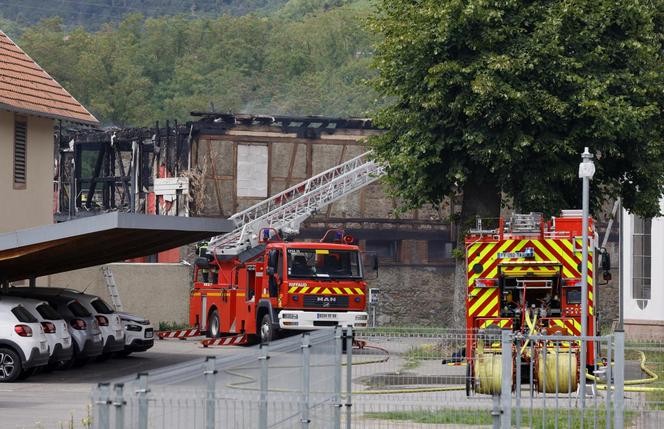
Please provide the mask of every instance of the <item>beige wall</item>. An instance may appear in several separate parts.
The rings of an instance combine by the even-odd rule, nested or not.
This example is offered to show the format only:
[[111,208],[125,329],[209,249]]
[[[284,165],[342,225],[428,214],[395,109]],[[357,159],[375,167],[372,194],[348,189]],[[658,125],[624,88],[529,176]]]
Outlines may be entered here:
[[[157,329],[160,321],[187,324],[189,315],[189,307],[188,303],[191,280],[190,267],[179,264],[148,264],[118,263],[109,265],[113,274],[125,311],[147,317]],[[49,279],[40,279],[40,284],[84,290],[88,293],[100,296],[111,304],[111,300],[106,288],[101,267],[93,267],[49,276]]]
[[13,189],[14,113],[0,110],[0,233],[20,229],[52,223],[53,219],[53,130],[54,122],[50,119],[29,116],[27,134],[27,185],[25,189],[19,190]]

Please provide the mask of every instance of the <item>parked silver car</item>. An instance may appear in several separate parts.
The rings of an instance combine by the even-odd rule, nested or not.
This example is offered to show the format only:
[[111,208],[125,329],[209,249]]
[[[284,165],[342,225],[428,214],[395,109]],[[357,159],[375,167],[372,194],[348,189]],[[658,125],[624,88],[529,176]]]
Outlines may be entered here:
[[18,296],[26,298],[36,298],[46,301],[67,321],[69,331],[73,339],[73,354],[72,359],[63,363],[62,368],[68,368],[74,365],[79,366],[85,364],[90,358],[100,356],[103,351],[103,339],[96,318],[76,299],[66,296],[50,293],[45,293],[41,292],[41,288],[32,288],[20,287],[18,288],[10,288],[7,293],[14,296]]

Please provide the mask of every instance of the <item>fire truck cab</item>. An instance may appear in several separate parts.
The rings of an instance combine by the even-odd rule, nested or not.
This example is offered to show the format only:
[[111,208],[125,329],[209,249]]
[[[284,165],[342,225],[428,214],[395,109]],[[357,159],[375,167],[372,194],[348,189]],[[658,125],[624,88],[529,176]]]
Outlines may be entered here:
[[310,330],[324,327],[347,326],[362,328],[367,326],[364,273],[359,250],[350,236],[344,235],[342,231],[330,231],[321,242],[290,242],[281,240],[275,232],[267,232],[260,245],[236,256],[228,256],[207,253],[195,263],[193,289],[190,296],[190,324],[197,327],[211,337],[219,337],[225,334],[247,334],[251,340],[270,341],[282,330]]

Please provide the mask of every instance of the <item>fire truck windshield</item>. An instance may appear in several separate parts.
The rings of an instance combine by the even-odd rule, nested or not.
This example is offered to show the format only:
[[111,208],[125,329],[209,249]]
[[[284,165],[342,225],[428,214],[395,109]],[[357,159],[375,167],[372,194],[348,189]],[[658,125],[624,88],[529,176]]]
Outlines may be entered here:
[[308,278],[351,279],[361,278],[362,274],[358,252],[356,251],[325,249],[294,249],[287,249],[288,274],[289,278]]

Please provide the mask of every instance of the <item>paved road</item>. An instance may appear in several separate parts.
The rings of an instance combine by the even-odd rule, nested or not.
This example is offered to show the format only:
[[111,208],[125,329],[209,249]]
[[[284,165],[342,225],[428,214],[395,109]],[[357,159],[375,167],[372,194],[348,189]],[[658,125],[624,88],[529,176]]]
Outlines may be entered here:
[[88,414],[87,408],[91,401],[90,396],[92,387],[97,383],[195,359],[207,355],[217,355],[226,356],[246,352],[247,347],[232,347],[209,349],[199,348],[197,343],[181,341],[157,341],[150,351],[133,355],[122,359],[113,359],[99,363],[91,363],[81,368],[36,375],[22,382],[0,384],[0,428],[15,429],[52,429],[69,428],[69,421],[73,418],[76,428],[84,427],[81,422]]

